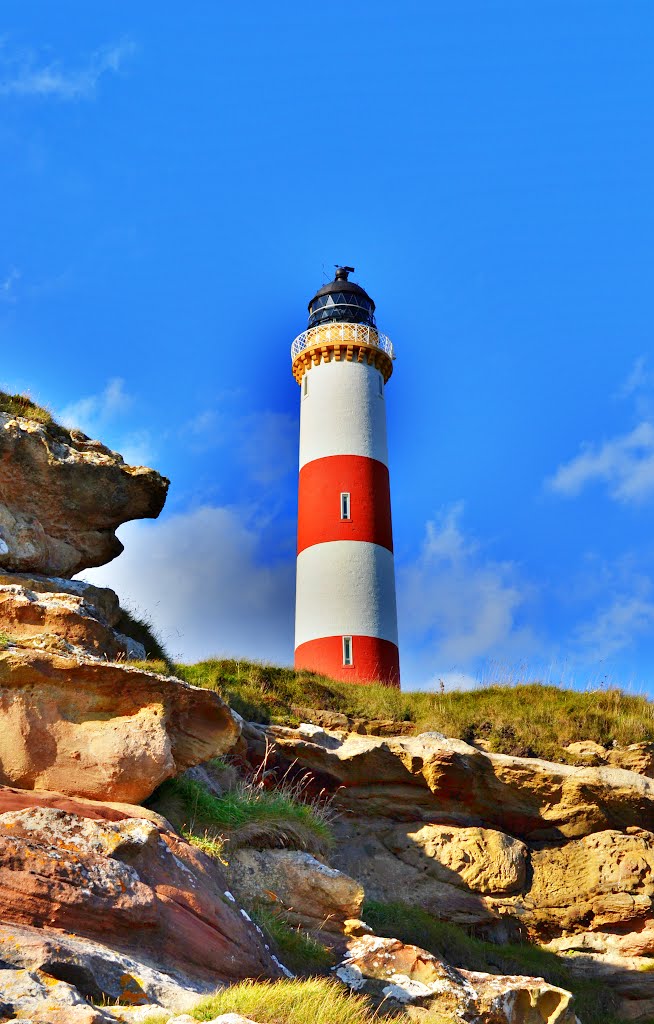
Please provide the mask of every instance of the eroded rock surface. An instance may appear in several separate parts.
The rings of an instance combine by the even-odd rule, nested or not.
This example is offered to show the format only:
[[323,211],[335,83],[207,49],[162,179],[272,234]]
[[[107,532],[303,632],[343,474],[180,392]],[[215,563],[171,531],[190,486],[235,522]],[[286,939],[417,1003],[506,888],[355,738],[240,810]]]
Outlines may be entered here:
[[398,1008],[421,1007],[434,1010],[443,1024],[465,1021],[487,1024],[577,1024],[572,994],[536,978],[492,975],[455,969],[441,959],[415,946],[402,944],[399,940],[365,936],[350,943],[349,954],[336,970],[336,977],[355,991],[367,994],[379,1005]]
[[102,565],[119,555],[123,547],[115,534],[117,527],[130,520],[156,517],[164,505],[169,481],[151,469],[128,466],[121,456],[78,431],[71,432],[53,431],[44,424],[0,412],[0,568],[49,576],[71,577],[85,568]]
[[270,903],[283,913],[290,922],[314,931],[344,932],[346,919],[359,919],[365,891],[357,881],[339,871],[329,867],[308,853],[294,850],[263,850],[241,849],[230,854],[228,873],[234,890],[244,901]]
[[51,807],[0,813],[0,960],[7,966],[46,973],[52,978],[73,982],[82,995],[98,1000],[118,1000],[136,1005],[151,1003],[182,1009],[220,982],[251,977],[279,977],[280,973],[258,933],[229,895],[223,869],[169,830],[143,818],[93,819]]
[[597,831],[634,825],[654,830],[654,781],[630,771],[607,767],[581,767],[481,751],[459,740],[445,738],[439,733],[426,733],[413,737],[376,737],[325,731],[312,725],[298,728],[270,727],[265,732],[282,754],[339,786],[334,805],[362,816],[491,827],[525,840],[540,841],[580,837]]
[[29,649],[11,648],[0,652],[0,784],[29,789],[42,789],[95,799],[137,803],[148,797],[163,780],[229,750],[238,738],[240,728],[219,695],[170,677],[160,676],[123,664],[55,655]]

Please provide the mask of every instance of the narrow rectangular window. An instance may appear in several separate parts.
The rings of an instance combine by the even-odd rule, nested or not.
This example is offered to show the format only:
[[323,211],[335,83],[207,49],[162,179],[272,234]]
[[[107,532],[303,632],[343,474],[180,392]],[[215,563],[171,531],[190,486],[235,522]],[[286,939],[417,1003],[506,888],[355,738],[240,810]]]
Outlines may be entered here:
[[383,398],[383,392],[384,382],[383,377],[381,373],[379,373],[379,396]]
[[303,397],[306,397],[308,394],[308,374],[306,370],[302,380],[302,387]]
[[340,496],[341,520],[350,520],[351,516],[350,511],[350,492],[342,492]]
[[343,666],[349,666],[353,665],[353,651],[352,636],[342,636],[343,652]]

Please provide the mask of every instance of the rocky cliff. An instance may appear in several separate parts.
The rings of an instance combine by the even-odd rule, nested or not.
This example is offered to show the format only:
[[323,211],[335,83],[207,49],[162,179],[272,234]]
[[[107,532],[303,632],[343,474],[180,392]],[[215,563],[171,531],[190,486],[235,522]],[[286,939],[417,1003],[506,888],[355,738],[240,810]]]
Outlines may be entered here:
[[[646,1021],[654,1015],[654,795],[652,751],[643,744],[622,753],[582,744],[574,764],[498,754],[433,732],[403,736],[392,722],[368,723],[306,711],[315,722],[294,728],[245,723],[212,688],[195,687],[147,661],[143,647],[126,633],[118,595],[70,578],[85,567],[101,564],[121,552],[114,530],[128,519],[159,515],[169,483],[152,470],[130,466],[99,442],[47,423],[0,411],[0,1020],[22,1019],[49,1024],[142,1021],[158,1008],[157,1023],[183,1011],[177,1024],[254,1005],[259,1024],[288,1019],[236,983],[245,978],[290,986],[282,948],[296,959],[300,973],[322,972],[333,980],[323,990],[288,988],[303,1022],[302,999],[318,992],[326,1024],[348,991],[358,995],[334,1021],[411,1020],[435,1024],[577,1024],[577,1003],[568,988],[531,970],[503,969],[500,952],[509,942],[566,964],[566,979],[580,978],[608,1001],[581,1024],[620,1019]],[[416,909],[428,921],[461,928],[488,952],[483,968],[467,959],[469,948],[449,953],[412,933]],[[222,1024],[248,1021],[228,1012]],[[197,1009],[198,998],[224,990]]]

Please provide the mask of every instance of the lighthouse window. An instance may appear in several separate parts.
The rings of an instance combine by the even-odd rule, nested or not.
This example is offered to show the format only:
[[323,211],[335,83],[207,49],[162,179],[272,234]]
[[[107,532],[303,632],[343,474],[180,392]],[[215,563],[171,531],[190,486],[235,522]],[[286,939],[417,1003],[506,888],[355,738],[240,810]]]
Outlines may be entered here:
[[349,666],[353,665],[353,653],[352,636],[342,636],[343,654],[343,666]]
[[341,520],[348,520],[351,518],[350,505],[350,492],[341,492],[340,498]]
[[303,379],[302,388],[303,397],[306,397],[308,394],[308,373],[305,372]]
[[379,396],[383,398],[383,388],[384,382],[381,373],[379,375]]

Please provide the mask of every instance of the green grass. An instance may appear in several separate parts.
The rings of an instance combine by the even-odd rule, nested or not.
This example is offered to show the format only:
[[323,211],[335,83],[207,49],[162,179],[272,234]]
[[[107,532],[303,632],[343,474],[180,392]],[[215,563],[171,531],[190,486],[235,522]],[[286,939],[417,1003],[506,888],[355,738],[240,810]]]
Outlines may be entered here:
[[214,659],[194,665],[176,665],[176,673],[192,684],[216,690],[246,719],[263,723],[298,724],[297,707],[334,711],[364,720],[381,719],[414,723],[415,731],[435,730],[468,742],[485,741],[495,752],[568,760],[563,748],[574,740],[589,739],[607,746],[654,740],[654,704],[641,696],[628,695],[613,687],[581,692],[533,682],[516,685],[495,685],[462,692],[401,692],[382,686],[358,686],[336,682],[309,672],[226,659]]
[[461,927],[437,919],[420,909],[403,903],[383,904],[368,900],[363,909],[363,918],[377,935],[398,938],[441,956],[454,967],[490,973],[541,977],[551,984],[572,992],[576,1000],[576,1012],[583,1024],[618,1024],[618,1019],[614,1014],[618,1001],[609,984],[594,980],[585,981],[573,976],[565,955],[559,955],[529,944],[497,945],[472,936]]
[[0,391],[0,412],[14,416],[21,417],[39,422],[45,425],[50,433],[62,440],[69,441],[70,437],[69,431],[57,423],[48,409],[37,404],[25,394],[10,394]]
[[115,627],[120,632],[140,643],[144,646],[148,663],[136,662],[135,664],[142,665],[147,671],[152,671],[153,667],[150,663],[150,658],[161,674],[172,674],[173,666],[163,643],[157,634],[155,627],[149,618],[138,616],[127,609],[121,608],[120,617]]
[[281,961],[289,970],[298,975],[318,975],[327,971],[337,962],[332,950],[305,934],[299,927],[293,927],[286,922],[281,915],[267,907],[259,905],[250,909],[251,916],[262,929],[268,941]]
[[[207,1022],[224,1013],[236,1013],[263,1024],[354,1024],[372,1024],[376,1021],[387,1019],[384,1014],[374,1014],[365,998],[350,993],[337,983],[324,978],[312,978],[304,980],[288,980],[271,983],[245,981],[219,991],[213,996],[203,999],[189,1013],[195,1020]],[[147,1018],[142,1024],[164,1024],[171,1016],[159,1014]],[[394,1018],[395,1024],[408,1024],[409,1018],[404,1015]]]
[[215,796],[195,780],[180,776],[162,784],[148,802],[155,809],[162,813],[187,836],[192,835],[197,846],[219,840],[224,843],[225,849],[229,846],[288,847],[321,854],[332,845],[333,839],[328,812],[318,804],[302,802],[283,787],[273,790],[267,790],[258,785],[241,782],[221,796]]
[[9,634],[3,631],[0,631],[0,651],[5,650],[11,645],[12,639]]

